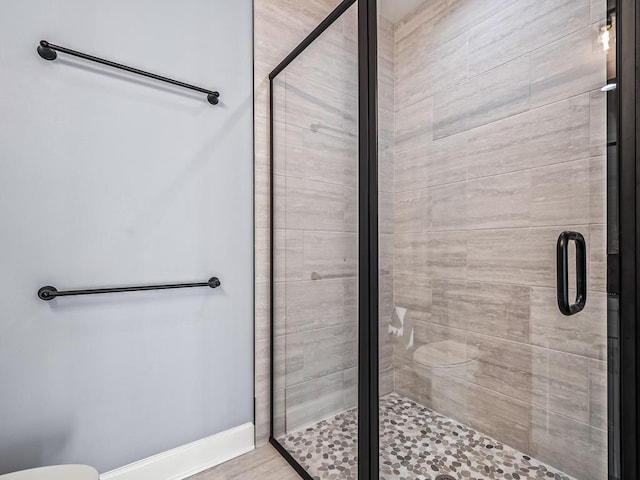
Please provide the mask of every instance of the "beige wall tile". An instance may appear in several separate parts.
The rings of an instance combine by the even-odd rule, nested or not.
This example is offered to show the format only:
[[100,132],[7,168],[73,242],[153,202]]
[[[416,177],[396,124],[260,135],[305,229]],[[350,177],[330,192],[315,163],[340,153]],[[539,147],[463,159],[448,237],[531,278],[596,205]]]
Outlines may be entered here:
[[469,229],[505,228],[528,227],[531,223],[531,193],[532,173],[529,170],[467,181],[465,196],[461,201],[466,203],[467,218],[464,226]]
[[[530,285],[556,287],[556,245],[559,234],[567,228],[559,227],[549,227],[547,228],[531,228],[477,231],[468,236],[468,276],[470,280],[523,285]],[[579,231],[581,227],[571,227]]]
[[488,20],[472,27],[469,32],[469,76],[475,76],[498,66],[517,57],[524,55],[589,24],[590,10],[589,0],[520,0],[496,14]]
[[314,423],[322,419],[327,418],[342,411],[344,403],[344,385],[343,372],[319,378],[287,388],[285,392],[286,410],[286,421],[287,431],[294,431],[306,425]]
[[286,185],[285,209],[286,225],[288,229],[341,231],[356,231],[356,218],[357,200],[355,188],[294,178],[287,178]]
[[323,328],[355,322],[357,318],[354,314],[356,307],[356,287],[357,283],[355,279],[333,279],[316,281],[294,282],[287,284],[286,293],[286,334],[306,332]]
[[600,429],[606,431],[608,427],[608,418],[607,403],[608,399],[607,386],[607,363],[604,361],[594,360],[590,360],[589,367],[590,382],[589,383],[589,419],[588,424]]
[[591,25],[531,53],[531,104],[532,108],[564,99],[571,96],[601,88],[606,82],[606,57],[597,41],[598,35],[598,25]]
[[474,178],[500,174],[573,160],[583,159],[589,157],[589,97],[585,94],[526,112],[468,131],[468,178]]
[[397,112],[395,119],[395,141],[396,153],[433,140],[433,99],[430,98],[419,103],[414,104]]
[[529,57],[521,57],[476,77],[458,86],[453,87],[435,96],[433,110],[433,136],[437,139],[511,116],[520,113],[529,109]]
[[581,312],[568,317],[561,314],[558,308],[555,289],[533,287],[531,291],[531,344],[605,361],[607,344],[607,322],[606,293],[588,292],[586,308]]
[[590,362],[588,358],[556,351],[531,346],[532,351],[531,360],[531,403],[535,405],[584,423],[589,423],[590,389]]
[[[577,478],[588,480],[600,480],[607,477],[607,436],[606,432],[545,410],[534,408],[531,412],[531,424],[530,453],[537,458],[545,458],[551,465],[561,465],[565,472]],[[571,452],[570,456],[567,452]]]
[[395,160],[395,177],[396,192],[401,192],[462,181],[466,179],[468,163],[467,148],[467,137],[465,132],[430,142],[397,153]]
[[607,107],[606,102],[607,98],[607,94],[599,90],[590,92],[590,144],[592,156],[602,156],[606,155],[607,132]]
[[605,210],[604,184],[606,177],[606,168],[603,156],[572,162],[567,162],[531,170],[531,216],[533,225],[559,225],[603,223]]
[[358,240],[357,233],[322,232],[304,231],[304,262],[302,278],[306,280],[352,277],[357,276]]

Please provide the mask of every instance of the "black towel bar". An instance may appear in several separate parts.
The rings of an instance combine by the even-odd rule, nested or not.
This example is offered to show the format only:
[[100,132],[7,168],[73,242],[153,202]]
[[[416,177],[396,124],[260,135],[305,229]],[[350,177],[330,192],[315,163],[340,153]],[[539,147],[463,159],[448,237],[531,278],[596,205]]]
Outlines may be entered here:
[[53,286],[45,286],[39,289],[37,293],[38,297],[43,300],[48,301],[52,300],[57,297],[64,296],[86,295],[97,294],[111,293],[158,290],[184,288],[203,287],[218,288],[221,284],[220,280],[216,277],[212,277],[206,282],[187,283],[175,284],[149,285],[145,286],[122,287],[91,289],[59,291]]
[[101,64],[118,69],[150,78],[184,88],[207,94],[207,99],[210,104],[214,105],[218,104],[220,95],[218,91],[214,91],[175,80],[162,76],[120,64],[114,62],[90,55],[52,44],[45,40],[41,40],[37,49],[38,54],[45,60],[54,60],[58,57],[56,51]]

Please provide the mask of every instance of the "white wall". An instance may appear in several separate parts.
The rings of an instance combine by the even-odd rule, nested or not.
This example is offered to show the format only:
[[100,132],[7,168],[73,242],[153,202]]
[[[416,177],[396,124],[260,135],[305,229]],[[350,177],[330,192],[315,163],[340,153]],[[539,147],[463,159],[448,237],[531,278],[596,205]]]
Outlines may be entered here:
[[[86,0],[5,0],[0,5],[0,472],[61,462],[89,463],[102,472],[252,420],[252,288],[253,280],[252,181],[252,1]],[[173,89],[60,55],[56,62],[43,61],[35,52],[40,39],[221,91],[221,105],[211,107],[203,96]],[[61,289],[203,280],[219,275],[223,286],[219,290],[197,289],[66,298],[44,303],[35,296],[38,287],[51,284]]]

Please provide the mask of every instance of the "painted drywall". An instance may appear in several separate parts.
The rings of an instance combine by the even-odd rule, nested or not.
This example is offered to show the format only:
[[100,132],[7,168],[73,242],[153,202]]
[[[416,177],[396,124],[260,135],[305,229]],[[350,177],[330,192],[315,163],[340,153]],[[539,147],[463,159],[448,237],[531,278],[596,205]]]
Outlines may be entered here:
[[[10,0],[0,6],[0,157],[3,163],[0,178],[0,386],[0,473],[54,463],[87,463],[105,471],[250,421],[253,417],[253,398],[252,41],[252,2],[216,0],[164,1]],[[221,104],[214,108],[199,95],[61,56],[55,63],[42,60],[35,52],[40,39],[221,91]],[[52,284],[60,289],[204,280],[219,275],[223,288],[179,290],[58,299],[47,304],[36,297],[38,287]]]

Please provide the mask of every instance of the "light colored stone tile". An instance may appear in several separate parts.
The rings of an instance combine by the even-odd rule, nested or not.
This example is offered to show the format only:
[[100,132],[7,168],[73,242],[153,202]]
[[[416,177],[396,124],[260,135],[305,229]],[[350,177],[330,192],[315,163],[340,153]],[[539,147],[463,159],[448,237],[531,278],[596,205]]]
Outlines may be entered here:
[[394,241],[394,274],[401,275],[426,276],[428,269],[428,259],[429,247],[428,240],[424,234],[408,233],[410,234],[396,233]]
[[521,113],[529,109],[529,57],[523,57],[512,61],[474,78],[458,86],[453,87],[435,96],[433,110],[433,136],[437,139]]
[[590,92],[590,144],[592,156],[602,156],[606,155],[607,132],[607,94],[599,90]]
[[464,182],[448,184],[432,187],[428,190],[431,204],[428,213],[428,222],[430,219],[430,228],[434,230],[462,230],[468,228],[469,216],[469,203],[466,201],[469,184]]
[[286,176],[313,181],[338,184],[355,188],[357,181],[357,142],[355,138],[343,138],[320,131],[306,130],[293,126],[286,126]]
[[598,34],[598,25],[591,25],[531,53],[531,104],[532,108],[564,99],[571,96],[601,88],[606,82],[606,56],[597,42]]
[[355,279],[335,279],[301,282],[293,282],[287,285],[286,294],[286,334],[306,332],[323,328],[356,322],[356,289],[357,283]]
[[422,101],[447,88],[451,88],[467,79],[467,48],[468,44],[466,34],[456,37],[436,48],[432,46],[432,40],[433,30],[427,22],[412,35],[407,37],[396,45],[395,84],[396,93],[395,106],[397,110],[403,109]]
[[599,223],[604,223],[605,205],[605,189],[606,169],[604,157],[595,157],[577,161],[563,163],[531,170],[531,216],[533,225],[561,225]]
[[523,451],[529,451],[529,414],[531,407],[525,403],[454,377],[438,373],[431,378],[431,387],[432,405],[435,410],[466,424]]
[[353,97],[357,96],[358,71],[357,66],[357,45],[356,41],[344,35],[342,21],[337,21],[320,35],[314,42],[305,49],[300,58],[302,65],[302,75],[306,79],[342,93]]
[[286,414],[287,431],[292,431],[336,414],[343,410],[344,400],[344,389],[343,372],[312,380],[286,389],[285,394],[285,399],[287,407]]
[[465,278],[467,274],[468,254],[468,245],[467,241],[468,235],[464,232],[433,232],[428,235],[427,251],[427,270],[430,276],[442,278],[454,278],[461,279]]
[[306,129],[318,130],[347,138],[353,138],[357,133],[356,129],[357,123],[357,100],[354,96],[343,93],[287,71],[286,76],[286,93],[285,122],[289,125],[294,125]]
[[[394,298],[394,306],[407,309],[413,316],[425,321],[430,319],[435,310],[435,304],[432,308],[432,279],[425,277],[397,275],[394,278],[393,292]],[[387,333],[380,331],[381,335]],[[435,298],[440,301],[440,296]]]
[[531,221],[532,174],[529,170],[468,181],[466,185],[465,197],[461,202],[466,202],[466,228],[473,229],[526,227],[530,225]]
[[584,423],[589,423],[589,401],[590,393],[589,358],[536,347],[532,347],[531,364],[531,403],[535,405]]
[[433,140],[433,99],[429,98],[419,103],[414,104],[397,112],[395,124],[395,141],[396,153]]
[[472,130],[468,132],[468,172],[469,178],[481,177],[505,173],[572,160],[582,159],[589,156],[589,98],[585,94],[501,120]]
[[466,179],[467,166],[470,159],[467,155],[467,137],[465,132],[431,142],[397,153],[395,161],[396,183],[396,192],[412,190],[462,181]]
[[586,308],[581,312],[572,316],[563,316],[557,307],[556,289],[532,287],[531,292],[531,311],[530,315],[531,333],[531,343],[543,347],[596,359],[605,360],[607,348],[607,318],[606,293],[588,292]]
[[394,221],[395,206],[394,203],[394,194],[391,192],[378,191],[378,231],[383,234],[392,234],[395,228]]
[[[356,366],[357,358],[356,340],[357,336],[357,326],[355,321],[348,324],[307,331],[297,334],[287,336],[287,369],[286,373],[288,386],[295,384],[289,382],[290,376],[296,378],[296,372],[301,371],[300,381],[306,381],[340,372]],[[298,347],[290,350],[290,342]]]
[[394,249],[394,234],[379,234],[379,276],[386,276],[393,275]]
[[[537,458],[544,458],[547,463],[554,465],[562,465],[562,468],[566,473],[582,480],[600,480],[607,477],[607,433],[603,431],[540,408],[533,408],[531,414],[530,453]],[[571,451],[571,455],[566,454]]]
[[[274,279],[275,282],[287,282],[303,279],[303,232],[298,230],[285,230],[279,229],[274,231],[274,255],[273,259]],[[266,271],[266,282],[270,281],[268,269],[269,267],[269,259],[268,257],[261,263]]]
[[434,18],[435,38],[436,44],[441,44],[455,37],[488,19],[492,19],[496,14],[500,14],[517,0],[447,0],[445,5],[435,5],[432,7],[435,11]]
[[589,228],[589,243],[587,247],[588,251],[588,289],[598,292],[607,292],[607,244],[606,237],[607,235],[605,225],[591,225]]
[[[567,228],[555,227],[547,228],[530,228],[476,231],[468,237],[468,279],[475,281],[556,287],[556,245],[559,234]],[[580,231],[580,226],[574,228]]]
[[522,56],[589,24],[590,10],[589,0],[520,0],[485,21],[474,26],[469,32],[469,76],[473,77],[518,57]]
[[607,376],[607,363],[604,361],[594,360],[590,360],[589,367],[589,374],[590,378],[589,391],[590,396],[589,407],[589,420],[588,424],[594,427],[606,431],[608,427],[608,415],[607,406],[608,394],[607,385],[608,381]]
[[347,277],[355,277],[357,272],[358,238],[356,233],[313,232],[307,230],[304,234],[304,255],[303,278],[306,280],[340,278]]
[[432,321],[441,324],[458,328],[465,328],[469,331],[529,344],[529,326],[530,288],[526,286],[479,282],[455,281],[440,279],[434,279],[433,284],[433,298]]
[[287,178],[286,185],[286,228],[291,229],[337,231],[356,231],[356,215],[357,203],[356,188],[292,178]]
[[431,220],[431,215],[430,206],[431,208],[430,192],[426,189],[420,190],[413,190],[396,193],[394,210],[395,214],[395,231],[400,233],[423,232],[428,231]]
[[607,13],[607,0],[590,0],[590,19],[591,23],[602,22],[604,23]]

